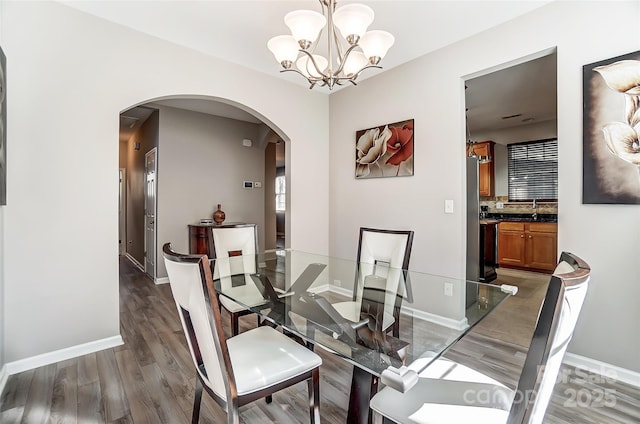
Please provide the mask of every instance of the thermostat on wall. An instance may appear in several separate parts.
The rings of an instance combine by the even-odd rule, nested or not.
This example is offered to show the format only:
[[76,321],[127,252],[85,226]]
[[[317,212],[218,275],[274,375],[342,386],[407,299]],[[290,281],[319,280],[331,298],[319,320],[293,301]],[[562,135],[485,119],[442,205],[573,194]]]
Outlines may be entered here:
[[252,189],[254,188],[254,184],[253,181],[244,181],[243,183],[243,187],[245,188]]

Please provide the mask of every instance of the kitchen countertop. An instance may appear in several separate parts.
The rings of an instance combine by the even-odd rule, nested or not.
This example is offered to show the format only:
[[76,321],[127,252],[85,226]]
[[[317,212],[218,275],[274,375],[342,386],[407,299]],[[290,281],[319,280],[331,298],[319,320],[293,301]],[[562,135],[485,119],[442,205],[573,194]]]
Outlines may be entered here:
[[486,218],[480,220],[481,222],[484,221],[493,220],[498,222],[502,221],[523,222],[542,222],[557,223],[557,214],[537,214],[536,219],[533,219],[533,215],[529,213],[525,214],[512,214],[504,213],[506,214],[489,213]]

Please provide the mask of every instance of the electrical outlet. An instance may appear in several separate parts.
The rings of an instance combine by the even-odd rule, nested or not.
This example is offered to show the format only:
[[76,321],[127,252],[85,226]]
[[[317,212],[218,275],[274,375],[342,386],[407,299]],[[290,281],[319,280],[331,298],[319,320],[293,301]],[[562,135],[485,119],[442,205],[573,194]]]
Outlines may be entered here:
[[448,282],[445,282],[444,285],[444,295],[449,297],[453,296],[453,284]]
[[341,280],[337,279],[334,279],[334,282],[333,282],[335,286],[340,287],[341,287]]
[[498,209],[503,209],[504,207],[504,203],[500,202],[497,202],[495,206],[497,210]]

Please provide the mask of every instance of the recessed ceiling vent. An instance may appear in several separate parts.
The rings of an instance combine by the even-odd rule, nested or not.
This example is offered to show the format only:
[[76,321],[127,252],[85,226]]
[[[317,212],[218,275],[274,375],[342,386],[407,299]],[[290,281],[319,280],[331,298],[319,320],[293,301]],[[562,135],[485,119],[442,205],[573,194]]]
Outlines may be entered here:
[[505,120],[514,118],[522,116],[522,114],[513,114],[515,115],[505,116],[501,117],[501,119]]

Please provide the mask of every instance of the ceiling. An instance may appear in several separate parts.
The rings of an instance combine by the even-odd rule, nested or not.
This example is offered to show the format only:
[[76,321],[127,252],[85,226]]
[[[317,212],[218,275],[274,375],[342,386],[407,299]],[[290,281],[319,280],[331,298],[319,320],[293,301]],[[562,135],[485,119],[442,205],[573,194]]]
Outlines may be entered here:
[[553,53],[545,56],[512,66],[465,81],[466,90],[465,94],[467,113],[467,118],[470,134],[501,130],[553,121],[557,120],[557,55]]
[[[113,22],[203,53],[220,58],[299,85],[308,86],[305,79],[294,73],[279,73],[280,66],[265,45],[272,36],[289,33],[282,17],[288,12],[299,9],[321,10],[318,0],[226,0],[134,1],[96,0],[92,1],[60,0],[66,5]],[[366,70],[358,80],[363,80],[522,15],[554,0],[497,1],[419,0],[406,1],[360,0],[374,10],[376,17],[369,29],[384,29],[395,35],[395,43],[381,63],[383,70]],[[219,104],[215,110],[207,102],[190,100],[173,106],[225,116],[230,113],[234,119],[253,120],[252,116],[231,106]],[[486,109],[500,105],[507,109],[507,99],[496,102],[496,90],[486,90],[478,95],[487,98],[478,100]],[[484,117],[505,113],[485,111]],[[328,88],[313,88],[328,94]],[[353,1],[337,2],[339,6]],[[474,112],[470,109],[470,123]],[[517,95],[519,103],[523,97]],[[509,109],[517,111],[517,106]],[[543,115],[549,111],[539,111]]]

